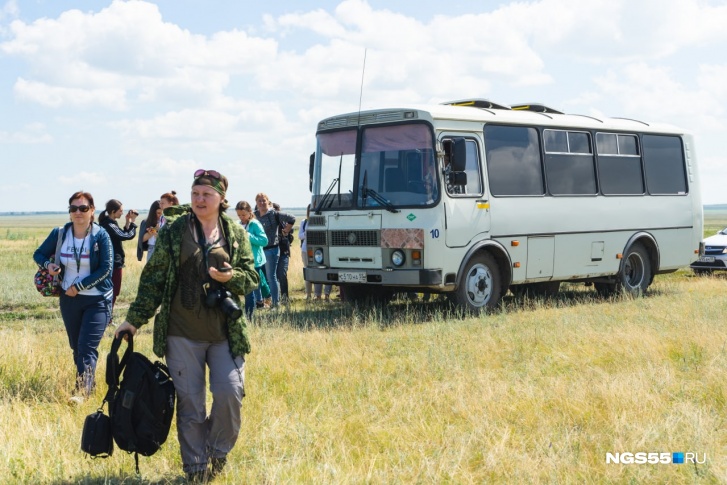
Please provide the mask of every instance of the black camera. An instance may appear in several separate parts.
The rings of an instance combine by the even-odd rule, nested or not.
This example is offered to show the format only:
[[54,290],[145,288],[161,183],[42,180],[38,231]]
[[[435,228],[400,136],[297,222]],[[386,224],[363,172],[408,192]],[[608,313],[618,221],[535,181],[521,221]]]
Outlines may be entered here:
[[206,307],[211,308],[219,307],[225,316],[236,320],[242,316],[242,311],[240,308],[232,298],[232,295],[226,288],[222,287],[221,288],[209,289],[206,292],[204,303]]

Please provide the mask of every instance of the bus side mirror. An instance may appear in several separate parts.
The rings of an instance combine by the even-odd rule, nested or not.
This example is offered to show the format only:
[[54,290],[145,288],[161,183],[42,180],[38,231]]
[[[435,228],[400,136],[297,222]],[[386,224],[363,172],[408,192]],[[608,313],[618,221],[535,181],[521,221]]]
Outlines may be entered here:
[[452,172],[464,172],[466,165],[467,153],[466,146],[466,142],[464,138],[457,138],[453,140],[454,144],[451,163],[452,168]]
[[312,192],[313,179],[314,167],[315,156],[315,152],[310,155],[309,160],[309,191]]
[[447,181],[448,185],[455,186],[463,186],[467,185],[467,173],[462,171],[457,172],[449,172],[448,174]]

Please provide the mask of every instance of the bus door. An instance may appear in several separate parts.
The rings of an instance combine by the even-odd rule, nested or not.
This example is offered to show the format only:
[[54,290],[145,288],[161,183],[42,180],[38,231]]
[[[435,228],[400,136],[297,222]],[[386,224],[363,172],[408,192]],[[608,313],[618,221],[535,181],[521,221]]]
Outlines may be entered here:
[[480,155],[479,142],[476,137],[466,137],[449,134],[444,134],[441,138],[442,147],[444,152],[443,183],[445,188],[443,200],[445,215],[445,239],[447,247],[463,247],[467,245],[479,234],[488,233],[490,229],[490,210],[489,201],[484,190]]

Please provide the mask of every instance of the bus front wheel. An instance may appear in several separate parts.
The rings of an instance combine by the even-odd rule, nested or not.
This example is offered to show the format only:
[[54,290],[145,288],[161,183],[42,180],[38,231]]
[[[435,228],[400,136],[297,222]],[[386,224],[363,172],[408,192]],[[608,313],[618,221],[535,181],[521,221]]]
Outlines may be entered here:
[[497,264],[493,256],[488,253],[481,253],[470,259],[465,266],[464,274],[457,289],[452,296],[453,302],[459,307],[467,311],[478,313],[485,309],[492,309],[498,304],[501,294],[501,280]]

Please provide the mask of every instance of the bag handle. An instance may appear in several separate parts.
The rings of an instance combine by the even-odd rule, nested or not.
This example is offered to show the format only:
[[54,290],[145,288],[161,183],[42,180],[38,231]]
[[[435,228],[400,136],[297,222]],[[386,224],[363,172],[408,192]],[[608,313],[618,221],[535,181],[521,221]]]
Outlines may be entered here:
[[[109,353],[107,357],[106,380],[109,389],[103,401],[111,403],[118,388],[121,374],[125,367],[129,358],[133,352],[133,334],[129,331],[123,331],[114,339]],[[127,347],[121,360],[119,362],[118,353],[119,349],[124,338],[124,336],[128,336]]]

